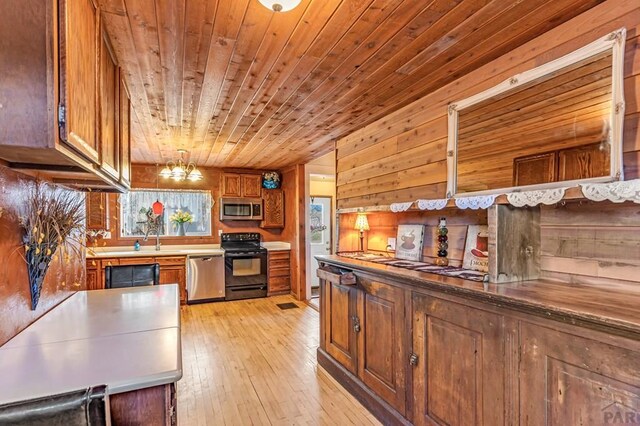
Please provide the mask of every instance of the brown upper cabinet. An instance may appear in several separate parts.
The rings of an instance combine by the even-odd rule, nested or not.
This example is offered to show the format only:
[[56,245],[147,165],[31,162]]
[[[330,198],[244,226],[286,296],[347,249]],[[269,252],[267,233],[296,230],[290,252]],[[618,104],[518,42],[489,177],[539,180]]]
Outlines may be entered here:
[[119,112],[119,71],[112,50],[111,44],[106,30],[103,27],[101,31],[100,58],[100,119],[101,168],[115,180],[120,180],[120,170],[119,129],[117,117]]
[[98,91],[97,78],[98,39],[100,32],[100,12],[93,0],[63,0],[58,2],[59,8],[59,21],[58,48],[60,93],[58,119],[61,139],[92,162],[98,164],[100,160],[100,142],[96,134],[97,102]]
[[221,187],[222,185],[222,197],[236,197],[257,198],[261,198],[261,175],[255,174],[223,173]]
[[583,179],[605,176],[609,174],[609,152],[601,149],[601,143],[593,144],[522,157],[514,159],[513,168],[513,185],[518,186],[540,184],[553,182]]
[[279,229],[284,228],[285,224],[284,203],[284,193],[282,189],[264,189],[262,192],[262,197],[264,201],[264,218],[261,222],[260,227],[266,229],[270,228]]
[[0,18],[0,36],[7,47],[0,57],[0,73],[3,77],[0,86],[0,104],[3,112],[0,117],[0,158],[6,161],[10,167],[38,174],[55,182],[75,187],[122,191],[127,187],[121,184],[122,155],[119,146],[119,70],[101,25],[100,9],[96,0],[3,0]]
[[532,185],[557,181],[557,177],[556,154],[552,152],[544,154],[523,157],[514,159],[514,186]]
[[558,177],[560,181],[582,179],[609,175],[610,165],[610,158],[608,150],[602,150],[600,144],[591,144],[593,145],[584,146],[563,150],[558,153]]
[[119,157],[120,161],[120,182],[124,187],[129,188],[131,180],[131,143],[130,139],[131,131],[131,124],[130,120],[131,114],[131,105],[129,93],[125,82],[120,72],[119,99],[119,143],[120,153]]
[[85,207],[86,205],[86,226],[88,230],[107,230],[109,226],[108,218],[108,199],[106,193],[96,192],[89,192],[86,197]]

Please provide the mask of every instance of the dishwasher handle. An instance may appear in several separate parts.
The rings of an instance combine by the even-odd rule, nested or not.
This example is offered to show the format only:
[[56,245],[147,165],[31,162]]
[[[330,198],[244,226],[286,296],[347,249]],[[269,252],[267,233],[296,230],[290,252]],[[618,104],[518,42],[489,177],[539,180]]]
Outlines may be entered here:
[[190,261],[191,260],[206,261],[210,261],[216,258],[220,258],[224,257],[220,254],[220,255],[215,254],[217,255],[196,256],[189,256]]

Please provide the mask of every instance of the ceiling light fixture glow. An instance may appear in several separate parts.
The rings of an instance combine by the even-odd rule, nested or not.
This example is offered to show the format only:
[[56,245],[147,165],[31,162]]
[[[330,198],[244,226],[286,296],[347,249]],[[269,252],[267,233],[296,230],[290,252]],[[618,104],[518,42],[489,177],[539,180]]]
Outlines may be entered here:
[[187,180],[195,182],[203,180],[204,176],[197,168],[196,164],[192,162],[186,163],[184,162],[183,157],[187,150],[178,150],[180,157],[177,161],[169,161],[159,174],[159,176],[165,179],[171,179],[177,182]]
[[301,0],[259,0],[261,4],[268,8],[268,9],[272,10],[276,12],[286,12],[292,10],[300,4]]

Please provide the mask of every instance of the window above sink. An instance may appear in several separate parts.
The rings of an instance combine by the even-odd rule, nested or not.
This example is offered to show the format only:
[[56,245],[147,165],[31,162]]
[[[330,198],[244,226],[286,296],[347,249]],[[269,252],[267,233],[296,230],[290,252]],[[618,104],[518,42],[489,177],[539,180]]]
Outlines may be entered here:
[[193,217],[193,222],[185,224],[186,236],[212,236],[212,211],[213,203],[211,191],[195,190],[161,190],[133,190],[119,196],[119,201],[121,222],[120,237],[127,238],[144,237],[147,211],[152,208],[153,203],[160,201],[164,206],[160,230],[160,237],[178,236],[179,228],[170,221],[170,216],[178,211],[190,213]]

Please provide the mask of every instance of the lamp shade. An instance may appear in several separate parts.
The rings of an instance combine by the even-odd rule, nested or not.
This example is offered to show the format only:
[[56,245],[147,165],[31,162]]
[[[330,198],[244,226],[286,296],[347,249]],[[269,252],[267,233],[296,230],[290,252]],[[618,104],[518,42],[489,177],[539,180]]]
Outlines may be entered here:
[[301,0],[259,0],[261,4],[270,9],[277,12],[285,12],[289,11],[293,9],[300,4]]
[[186,172],[181,164],[179,164],[174,167],[172,171],[172,177],[176,180],[182,180],[186,177]]
[[170,168],[167,166],[165,166],[162,170],[159,175],[164,178],[169,178],[172,176],[172,172]]
[[188,174],[187,179],[191,181],[199,181],[203,179],[203,176],[201,172],[196,168],[195,168]]
[[368,225],[367,215],[364,213],[358,213],[357,216],[355,224],[355,229],[361,231],[366,231],[370,230],[369,223]]

